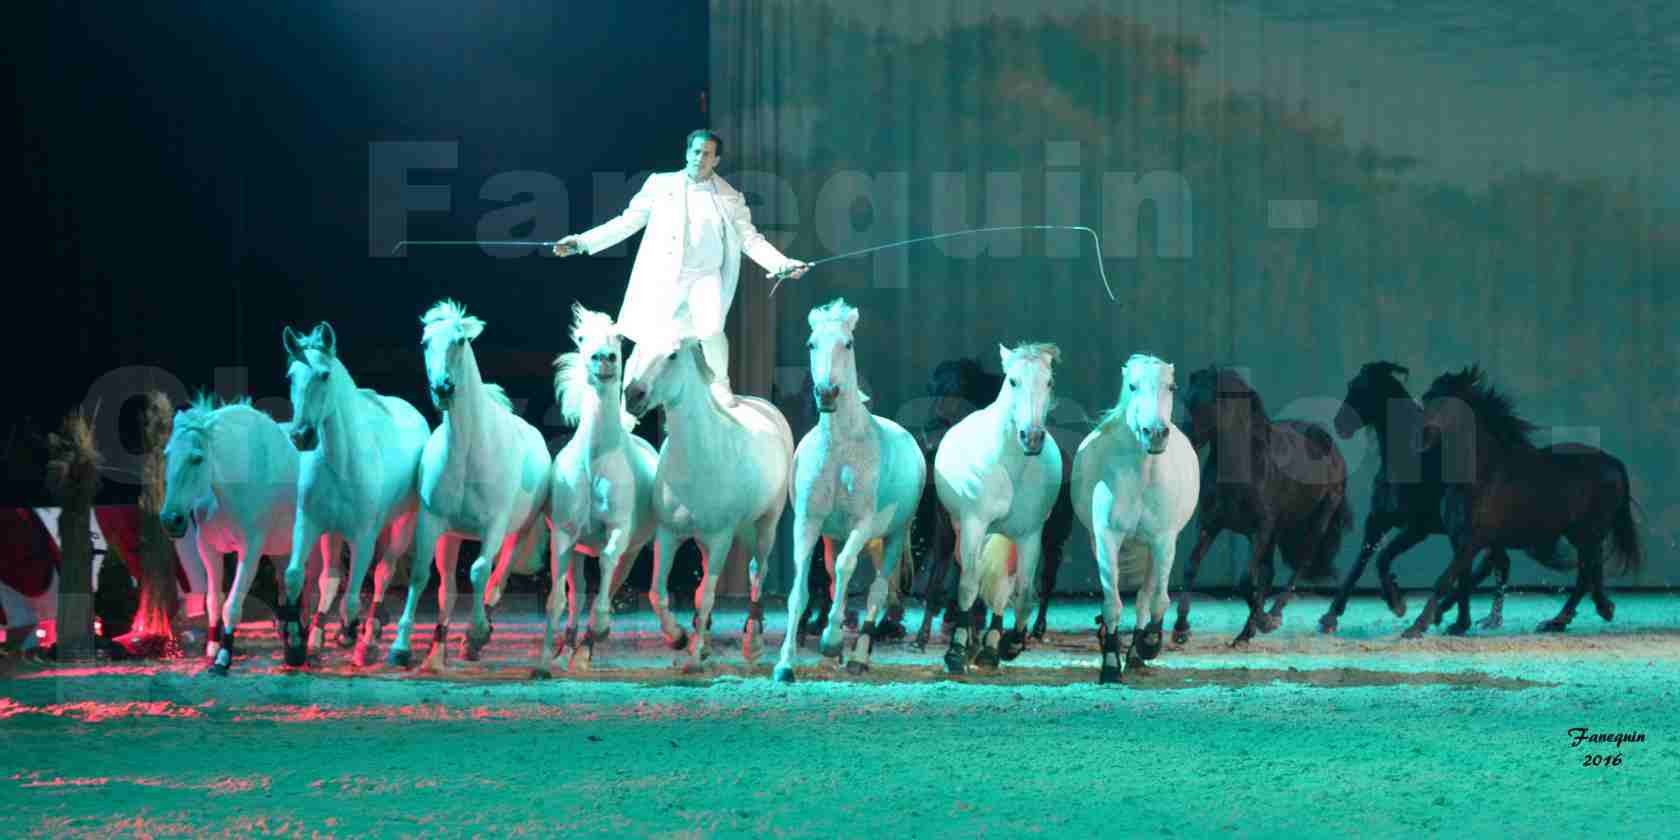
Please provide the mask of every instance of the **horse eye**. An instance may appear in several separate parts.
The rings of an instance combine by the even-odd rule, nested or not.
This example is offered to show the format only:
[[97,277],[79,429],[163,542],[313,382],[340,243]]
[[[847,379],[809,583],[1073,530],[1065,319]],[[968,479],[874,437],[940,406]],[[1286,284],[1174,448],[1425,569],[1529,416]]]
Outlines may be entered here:
[[814,341],[812,341],[807,343],[808,350],[813,351],[817,348]]
[[328,378],[329,372],[325,370],[316,372],[315,378],[320,381],[324,381]]
[[853,347],[853,343],[851,340],[847,340],[844,345],[845,349],[850,349]]
[[1008,380],[1008,384],[1012,387],[1019,387],[1019,383],[1017,379],[1011,376]]
[[191,464],[200,464],[204,459],[203,454],[194,454],[189,456],[188,461]]
[[1176,384],[1168,385],[1168,392],[1176,393],[1177,389]]
[[668,360],[675,360],[677,356],[677,351],[673,351],[667,356]]
[[1128,386],[1129,390],[1136,391],[1138,386],[1134,383],[1129,383]]

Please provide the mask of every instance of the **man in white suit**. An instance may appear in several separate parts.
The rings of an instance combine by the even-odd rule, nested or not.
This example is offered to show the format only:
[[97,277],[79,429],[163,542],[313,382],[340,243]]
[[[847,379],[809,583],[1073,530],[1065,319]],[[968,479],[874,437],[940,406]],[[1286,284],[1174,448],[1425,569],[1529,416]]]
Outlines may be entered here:
[[725,318],[735,296],[742,252],[775,277],[797,278],[810,268],[806,263],[786,257],[756,230],[743,196],[714,172],[722,151],[722,140],[713,132],[703,129],[689,133],[686,146],[686,167],[679,172],[653,173],[619,216],[585,232],[563,238],[552,248],[555,256],[598,253],[647,228],[635,258],[628,287],[617,321],[623,335],[635,342],[672,331],[699,338],[708,364],[716,374],[713,391],[726,406],[736,402],[728,381],[728,343],[724,331]]

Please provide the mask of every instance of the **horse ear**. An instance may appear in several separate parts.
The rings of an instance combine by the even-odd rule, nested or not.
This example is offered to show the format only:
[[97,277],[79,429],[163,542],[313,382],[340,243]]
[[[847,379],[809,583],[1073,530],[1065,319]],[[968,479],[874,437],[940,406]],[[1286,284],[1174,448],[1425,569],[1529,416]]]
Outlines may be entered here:
[[329,323],[323,321],[318,324],[315,331],[321,336],[324,352],[330,355],[336,356],[336,335]]
[[853,308],[848,311],[845,320],[845,325],[848,332],[854,331],[855,327],[859,320],[860,315],[859,310]]
[[1000,343],[998,346],[1000,357],[1000,365],[1001,363],[1006,370],[1007,368],[1011,353],[1009,349]]
[[290,358],[300,360],[304,358],[301,343],[301,337],[288,325],[283,328],[283,345]]

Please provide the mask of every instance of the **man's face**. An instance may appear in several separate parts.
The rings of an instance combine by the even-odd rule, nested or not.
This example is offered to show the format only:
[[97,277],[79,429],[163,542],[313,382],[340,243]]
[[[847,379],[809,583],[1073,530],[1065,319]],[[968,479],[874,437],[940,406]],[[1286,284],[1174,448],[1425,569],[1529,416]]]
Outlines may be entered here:
[[716,142],[705,137],[696,137],[690,143],[686,152],[686,173],[691,180],[703,180],[712,176],[719,159]]

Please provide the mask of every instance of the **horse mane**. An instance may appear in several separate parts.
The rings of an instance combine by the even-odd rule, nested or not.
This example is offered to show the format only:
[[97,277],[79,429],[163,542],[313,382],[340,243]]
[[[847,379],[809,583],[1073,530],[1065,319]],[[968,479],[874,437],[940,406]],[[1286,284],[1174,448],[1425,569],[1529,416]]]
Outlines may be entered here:
[[1366,363],[1360,369],[1360,376],[1381,376],[1398,381],[1410,373],[1406,367],[1390,361],[1380,360]]
[[850,306],[842,297],[811,310],[808,316],[808,323],[813,329],[820,323],[833,323],[845,326],[849,329],[854,326],[859,315],[859,311],[854,307]]
[[1041,342],[1030,342],[1019,344],[1010,350],[1010,359],[1023,358],[1035,358],[1048,355],[1051,363],[1059,361],[1060,355],[1059,347],[1055,343]]
[[489,399],[496,404],[512,413],[513,409],[511,401],[505,390],[502,386],[491,383],[484,383],[483,386]]
[[1224,396],[1237,396],[1248,400],[1252,410],[1251,417],[1268,422],[1270,418],[1261,396],[1247,381],[1236,368],[1228,365],[1214,365],[1205,370],[1212,373],[1215,380],[1214,399]]
[[[1124,413],[1122,408],[1126,401],[1123,381],[1121,391],[1114,405],[1104,411],[1097,421],[1095,430],[1100,433],[1106,432],[1111,423],[1123,420]],[[1125,371],[1131,368],[1134,363],[1147,363],[1162,366],[1169,365],[1164,360],[1154,356],[1138,353],[1134,353],[1127,359],[1122,368],[1123,380]]]
[[459,329],[469,341],[477,337],[485,327],[485,323],[479,318],[467,315],[466,311],[462,305],[451,299],[445,299],[432,306],[421,318],[423,329],[423,342],[428,342],[439,335]]
[[1442,374],[1432,384],[1424,399],[1447,396],[1461,400],[1470,408],[1476,421],[1496,439],[1506,444],[1533,447],[1532,435],[1539,429],[1536,425],[1516,414],[1511,397],[1495,388],[1487,379],[1485,372],[1477,365],[1471,365],[1459,371]]
[[193,397],[188,407],[180,412],[175,420],[174,427],[176,433],[191,432],[208,433],[216,417],[216,412],[223,408],[240,406],[251,407],[251,399],[247,396],[241,396],[229,401],[225,401],[209,393],[201,391]]

